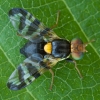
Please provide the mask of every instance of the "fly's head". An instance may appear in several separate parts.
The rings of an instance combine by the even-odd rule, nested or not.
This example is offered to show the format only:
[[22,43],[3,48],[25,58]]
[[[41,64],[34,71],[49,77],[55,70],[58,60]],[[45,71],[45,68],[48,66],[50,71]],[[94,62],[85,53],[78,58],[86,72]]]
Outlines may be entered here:
[[78,60],[82,59],[82,58],[84,54],[84,52],[88,52],[86,49],[86,47],[89,43],[95,41],[93,40],[92,40],[87,43],[83,43],[83,41],[82,40],[78,38],[74,38],[73,40],[72,38],[71,45],[71,53],[72,57],[76,60]]

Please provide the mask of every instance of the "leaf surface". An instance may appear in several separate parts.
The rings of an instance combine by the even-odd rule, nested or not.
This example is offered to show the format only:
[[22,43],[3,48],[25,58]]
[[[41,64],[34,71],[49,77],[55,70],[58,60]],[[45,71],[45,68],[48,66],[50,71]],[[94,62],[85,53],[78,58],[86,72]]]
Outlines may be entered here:
[[[0,100],[99,100],[100,96],[100,64],[100,47],[99,43],[100,37],[100,0],[12,0],[4,0],[6,1],[1,0],[0,3]],[[8,13],[11,8],[15,8],[16,7],[25,9],[33,14],[41,21],[47,26],[50,27],[56,22],[57,11],[60,10],[60,16],[58,25],[54,30],[57,34],[59,36],[65,39],[67,39],[71,40],[76,37],[82,38],[83,42],[87,42],[91,40],[91,39],[95,39],[96,41],[88,45],[87,49],[89,53],[85,53],[83,59],[79,61],[76,61],[79,69],[84,77],[83,79],[80,78],[77,72],[74,67],[74,65],[70,63],[66,63],[65,61],[59,62],[53,69],[55,73],[53,89],[52,91],[49,91],[49,87],[51,79],[51,77],[50,73],[46,73],[26,88],[19,91],[12,91],[7,88],[6,84],[8,79],[11,74],[15,69],[25,58],[24,56],[20,54],[19,50],[27,41],[16,35],[16,31],[13,27],[9,20]]]

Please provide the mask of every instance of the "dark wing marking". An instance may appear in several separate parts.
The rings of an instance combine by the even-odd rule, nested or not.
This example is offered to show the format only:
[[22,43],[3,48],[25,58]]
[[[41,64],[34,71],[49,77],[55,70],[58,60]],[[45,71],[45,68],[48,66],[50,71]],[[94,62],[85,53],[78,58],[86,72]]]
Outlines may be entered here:
[[7,85],[9,89],[14,90],[19,90],[25,87],[31,83],[42,74],[44,73],[44,71],[48,70],[48,69],[45,63],[41,61],[43,60],[43,59],[41,55],[39,54],[35,54],[29,57],[30,58],[25,59],[23,63],[21,63],[18,67],[11,75],[8,81]]
[[25,38],[28,39],[34,39],[42,35],[47,33],[50,29],[45,27],[40,21],[33,16],[32,15],[32,14],[23,9],[19,8],[14,8],[9,11],[9,16],[12,23],[16,30],[18,31],[19,35],[20,35]]
[[[21,35],[23,37],[32,41],[35,39],[35,40],[42,36],[45,36],[43,35],[47,34],[46,38],[45,38],[46,41],[51,41],[52,39],[59,38],[53,31],[43,25],[43,23],[42,23],[37,19],[33,16],[32,15],[32,14],[23,9],[19,8],[14,8],[9,11],[9,16],[12,23],[16,30],[18,31],[19,35]],[[50,38],[48,39],[50,40],[46,39],[47,38]]]

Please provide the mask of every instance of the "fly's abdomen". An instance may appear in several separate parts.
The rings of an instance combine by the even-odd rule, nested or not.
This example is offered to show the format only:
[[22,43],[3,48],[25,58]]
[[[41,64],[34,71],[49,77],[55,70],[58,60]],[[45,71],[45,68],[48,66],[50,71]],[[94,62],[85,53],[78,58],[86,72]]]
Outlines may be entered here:
[[24,55],[26,57],[28,57],[32,55],[33,54],[38,53],[44,56],[46,54],[44,50],[44,48],[45,42],[37,43],[29,42],[23,46],[20,50],[20,53]]

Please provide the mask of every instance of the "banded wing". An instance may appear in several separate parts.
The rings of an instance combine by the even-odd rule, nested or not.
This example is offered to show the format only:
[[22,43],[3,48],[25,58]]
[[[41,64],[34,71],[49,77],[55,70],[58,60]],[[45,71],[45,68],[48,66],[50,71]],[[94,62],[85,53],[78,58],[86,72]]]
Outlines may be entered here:
[[33,16],[32,15],[32,14],[23,9],[19,8],[14,8],[9,11],[9,16],[12,23],[15,28],[18,32],[19,35],[25,38],[31,40],[29,41],[34,41],[32,40],[37,39],[42,36],[48,33],[49,31],[49,33],[50,38],[52,34],[52,39],[54,37],[55,39],[55,36],[58,37],[55,33],[48,28],[43,25],[43,23],[42,23],[37,19]]
[[25,87],[31,83],[42,74],[44,73],[44,71],[48,70],[48,69],[45,63],[42,62],[43,59],[41,55],[39,54],[35,54],[29,57],[30,58],[25,59],[23,63],[21,63],[18,67],[11,75],[8,81],[7,85],[9,89],[14,90],[19,90]]

